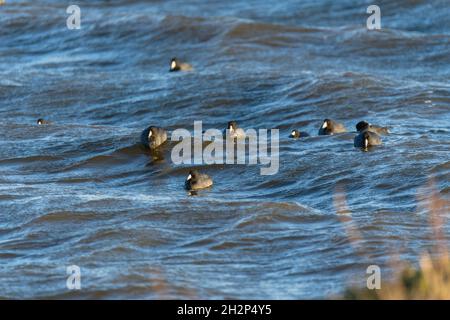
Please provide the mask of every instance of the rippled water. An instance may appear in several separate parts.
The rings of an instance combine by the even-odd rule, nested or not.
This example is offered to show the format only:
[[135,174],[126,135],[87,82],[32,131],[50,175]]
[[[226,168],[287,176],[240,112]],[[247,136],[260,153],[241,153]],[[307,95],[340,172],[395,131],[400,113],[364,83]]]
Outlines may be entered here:
[[[367,1],[216,1],[78,1],[82,14],[82,30],[66,29],[66,5],[58,1],[11,1],[0,7],[0,249],[0,297],[9,298],[326,298],[341,293],[347,285],[365,286],[367,265],[388,266],[393,253],[414,262],[419,254],[433,245],[427,212],[417,199],[428,195],[424,187],[431,178],[442,198],[449,199],[450,187],[450,26],[448,1],[380,1],[383,30],[370,32],[365,29]],[[214,178],[215,186],[190,197],[182,187],[190,167],[173,165],[170,156],[171,143],[166,146],[163,159],[156,161],[139,144],[140,133],[147,125],[156,124],[168,129],[185,128],[193,131],[194,120],[202,120],[205,128],[224,128],[227,122],[235,119],[245,128],[280,128],[280,171],[274,176],[260,176],[260,166],[232,165],[197,166]],[[325,138],[316,136],[320,123],[327,117],[341,121],[351,130],[360,119],[391,127],[392,134],[383,138],[384,145],[365,153],[353,148],[354,132]],[[66,266],[80,265],[82,276],[82,291],[71,291],[66,288]],[[174,74],[167,72],[172,55],[193,63],[194,72]],[[339,215],[333,199],[337,189],[345,191],[351,217]],[[294,141],[287,137],[294,127],[310,133],[311,137]],[[36,126],[37,117],[52,121],[52,125]],[[352,242],[350,230],[357,230],[361,236]],[[441,226],[448,232],[448,222]]]

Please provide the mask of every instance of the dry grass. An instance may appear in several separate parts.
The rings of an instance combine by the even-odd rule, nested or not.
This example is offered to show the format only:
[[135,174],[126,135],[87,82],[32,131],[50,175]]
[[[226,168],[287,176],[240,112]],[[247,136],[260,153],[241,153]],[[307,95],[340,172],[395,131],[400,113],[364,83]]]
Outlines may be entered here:
[[[403,261],[392,261],[395,270],[393,280],[386,282],[382,281],[381,285],[381,289],[375,290],[356,288],[350,288],[345,291],[343,299],[359,299],[406,300],[429,299],[447,300],[450,299],[450,262],[444,229],[444,215],[449,212],[449,202],[441,198],[432,181],[419,193],[427,195],[418,197],[419,201],[429,214],[429,223],[432,228],[435,247],[433,251],[435,258],[432,258],[429,253],[422,254],[419,260],[419,265],[416,269],[411,265]],[[346,205],[346,201],[341,190],[337,190],[335,200],[336,212],[340,214],[349,212]],[[351,243],[355,241],[355,234],[359,233],[354,230],[347,230],[348,236]]]
[[442,258],[433,260],[427,255],[423,255],[420,260],[420,267],[417,269],[410,266],[402,269],[397,275],[394,280],[388,283],[382,283],[381,289],[377,290],[361,289],[348,289],[344,295],[344,299],[370,299],[393,300],[418,300],[431,299],[446,300],[450,299],[450,260]]

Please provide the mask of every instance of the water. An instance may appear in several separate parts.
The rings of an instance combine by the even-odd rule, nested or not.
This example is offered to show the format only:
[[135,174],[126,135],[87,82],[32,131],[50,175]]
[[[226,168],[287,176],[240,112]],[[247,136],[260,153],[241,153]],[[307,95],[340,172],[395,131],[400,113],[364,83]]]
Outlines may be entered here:
[[[449,200],[450,147],[450,26],[448,1],[381,1],[382,31],[369,32],[365,29],[367,1],[236,1],[78,1],[82,14],[81,31],[66,29],[66,5],[58,1],[23,1],[7,1],[0,11],[0,298],[242,298],[265,299],[327,298],[341,294],[347,285],[365,286],[367,265],[378,264],[387,278],[393,254],[416,263],[419,255],[434,245],[428,214],[418,200],[428,194],[424,188],[431,178],[440,197]],[[154,123],[171,131],[177,128],[192,130],[195,120],[202,120],[204,128],[224,128],[229,120],[236,120],[245,128],[280,128],[280,171],[274,176],[260,176],[260,166],[232,165],[197,166],[215,180],[213,188],[190,197],[182,188],[190,166],[175,166],[170,159],[170,143],[164,150],[164,160],[155,161],[139,144],[140,131]],[[353,148],[353,133],[329,137],[316,137],[318,128],[325,117],[341,121],[351,130],[360,119],[391,127],[392,134],[383,138],[384,145],[365,153]],[[69,291],[66,287],[66,266],[80,265],[82,291]],[[172,55],[193,63],[195,72],[173,74],[167,73]],[[338,215],[333,200],[336,190],[344,190],[351,216]],[[294,127],[310,133],[313,137],[294,141],[287,137]],[[39,117],[52,121],[52,125],[36,126]],[[446,221],[442,230],[450,231]],[[352,241],[352,233],[361,235]]]

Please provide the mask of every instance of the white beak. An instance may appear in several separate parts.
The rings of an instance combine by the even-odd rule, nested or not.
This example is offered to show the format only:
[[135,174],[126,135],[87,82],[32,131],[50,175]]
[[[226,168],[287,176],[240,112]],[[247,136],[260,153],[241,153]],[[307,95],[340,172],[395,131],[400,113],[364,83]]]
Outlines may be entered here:
[[324,122],[322,128],[327,128],[327,122]]
[[191,180],[192,177],[190,173],[187,178],[187,181]]
[[177,62],[173,61],[171,63],[171,69],[175,69],[176,65],[176,63]]

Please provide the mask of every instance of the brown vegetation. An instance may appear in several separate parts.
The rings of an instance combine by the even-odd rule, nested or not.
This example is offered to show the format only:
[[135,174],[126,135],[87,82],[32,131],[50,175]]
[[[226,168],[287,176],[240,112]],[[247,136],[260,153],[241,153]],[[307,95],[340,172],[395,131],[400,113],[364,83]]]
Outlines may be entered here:
[[[429,215],[429,223],[433,231],[433,239],[435,243],[435,247],[432,253],[426,253],[422,254],[419,260],[419,266],[415,268],[409,263],[402,261],[398,261],[394,264],[396,271],[392,280],[388,282],[382,282],[381,288],[376,290],[370,290],[366,288],[350,288],[345,291],[343,298],[348,299],[396,299],[400,300],[423,299],[450,299],[450,262],[444,229],[444,215],[450,212],[449,207],[449,202],[441,198],[432,181],[420,192],[421,196],[418,197],[419,202],[424,208]],[[350,212],[346,205],[345,196],[341,189],[338,189],[335,196],[335,200],[336,212],[340,215]],[[361,238],[357,229],[354,225],[350,230],[346,228],[350,242],[355,244],[355,239]]]

